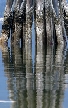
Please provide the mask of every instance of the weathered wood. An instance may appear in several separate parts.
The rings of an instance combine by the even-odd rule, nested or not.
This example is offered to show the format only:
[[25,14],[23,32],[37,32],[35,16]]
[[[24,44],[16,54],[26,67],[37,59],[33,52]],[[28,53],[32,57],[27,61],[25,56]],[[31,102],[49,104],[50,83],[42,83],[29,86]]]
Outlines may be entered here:
[[11,11],[11,10],[13,3],[14,0],[7,0],[5,9],[4,16],[4,20],[5,20],[10,17]]
[[52,0],[53,7],[55,10],[57,18],[58,16],[59,18],[59,11],[58,4],[58,0]]
[[25,71],[30,72],[32,71],[32,65],[31,67],[32,63],[32,17],[29,17],[25,16],[27,17],[26,22],[26,36],[25,41],[26,55],[26,64],[27,62],[26,67],[30,67],[28,68],[25,69],[30,69]]
[[[27,25],[31,25],[29,24],[30,22],[28,19],[30,18],[32,22],[32,18],[34,14],[34,18],[36,25],[35,23],[36,37],[36,42],[37,50],[39,49],[38,46],[40,47],[40,44],[43,49],[44,43],[45,42],[46,42],[45,45],[47,42],[47,45],[54,44],[55,44],[55,37],[53,33],[53,31],[56,31],[57,41],[58,44],[64,44],[63,36],[65,35],[64,23],[63,12],[63,11],[61,10],[66,9],[62,7],[66,4],[63,5],[63,1],[65,4],[65,0],[60,1],[56,0],[41,0],[43,1],[37,0],[7,0],[6,5],[5,11],[4,14],[4,22],[2,28],[2,35],[0,40],[2,40],[3,36],[3,33],[5,33],[8,35],[5,35],[5,39],[7,39],[11,36],[9,36],[10,30],[11,27],[12,31],[11,29],[12,33],[12,37],[11,39],[15,42],[17,39],[19,43],[20,38],[22,40],[21,42],[23,42],[23,33],[24,33],[23,28],[23,23]],[[21,34],[18,34],[22,31],[21,30],[23,31],[21,38],[20,35]],[[16,36],[14,34],[13,36],[14,32],[18,33]],[[29,28],[27,31],[29,32]],[[27,27],[26,25],[26,30],[27,28]],[[25,41],[27,41],[26,38]],[[7,31],[6,29],[7,26]],[[32,36],[31,39],[32,41]],[[12,10],[12,14],[11,12]],[[46,34],[45,32],[46,30]],[[17,27],[18,26],[20,27]],[[17,29],[17,32],[16,31]]]

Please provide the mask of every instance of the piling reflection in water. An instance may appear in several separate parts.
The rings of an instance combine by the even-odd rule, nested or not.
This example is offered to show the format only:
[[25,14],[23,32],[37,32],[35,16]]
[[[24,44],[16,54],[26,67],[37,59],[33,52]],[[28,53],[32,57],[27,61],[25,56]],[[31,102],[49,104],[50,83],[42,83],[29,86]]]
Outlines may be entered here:
[[[63,45],[57,46],[56,51],[54,51],[54,47],[53,46],[49,46],[45,49],[47,50],[41,50],[41,52],[39,52],[40,50],[39,46],[38,48],[39,48],[37,53],[35,53],[36,58],[35,65],[35,74],[33,73],[32,68],[32,62],[31,55],[32,57],[31,51],[29,46],[28,47],[29,49],[26,50],[26,55],[28,58],[25,59],[27,60],[23,60],[23,53],[21,48],[18,45],[14,47],[16,48],[11,47],[11,49],[6,46],[7,47],[0,46],[2,50],[2,59],[4,64],[4,68],[5,74],[8,79],[7,81],[7,85],[9,93],[9,96],[10,100],[16,101],[15,103],[11,103],[11,108],[25,108],[23,107],[30,108],[28,107],[33,108],[50,108],[48,107],[56,108],[56,107],[60,108],[62,105],[63,100],[64,96],[64,66],[63,51],[64,47]],[[28,45],[32,44],[30,43],[28,43]],[[30,53],[27,53],[28,51],[29,50]],[[24,62],[25,61],[27,62]]]

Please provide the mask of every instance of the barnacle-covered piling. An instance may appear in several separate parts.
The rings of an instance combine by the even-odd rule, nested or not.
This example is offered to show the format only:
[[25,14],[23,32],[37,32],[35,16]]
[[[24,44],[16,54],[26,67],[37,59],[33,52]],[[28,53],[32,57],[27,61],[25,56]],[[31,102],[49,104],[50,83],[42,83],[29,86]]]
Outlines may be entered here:
[[[9,36],[10,37],[9,33],[10,35],[10,28],[11,30],[12,35],[11,39],[11,43],[19,43],[20,39],[21,41],[22,46],[21,44],[22,47],[23,45],[23,38],[26,43],[28,39],[24,37],[24,25],[25,23],[26,30],[26,32],[27,30],[26,35],[28,31],[29,33],[29,29],[27,29],[27,25],[31,25],[29,24],[31,21],[31,24],[34,16],[35,25],[36,35],[36,46],[38,51],[38,45],[43,47],[43,45],[44,43],[48,45],[56,44],[54,43],[57,42],[59,44],[64,44],[64,38],[63,40],[64,35],[66,35],[64,27],[64,9],[66,13],[67,16],[67,7],[66,9],[65,4],[66,0],[61,0],[63,1],[59,0],[60,1],[56,0],[41,0],[43,1],[37,0],[16,0],[18,1],[14,0],[7,0],[4,14],[4,20],[2,28],[2,31],[0,39],[1,42],[5,40],[9,41],[8,40]],[[33,39],[30,36],[31,40]],[[56,41],[54,40],[57,39]],[[55,36],[54,34],[55,32]]]

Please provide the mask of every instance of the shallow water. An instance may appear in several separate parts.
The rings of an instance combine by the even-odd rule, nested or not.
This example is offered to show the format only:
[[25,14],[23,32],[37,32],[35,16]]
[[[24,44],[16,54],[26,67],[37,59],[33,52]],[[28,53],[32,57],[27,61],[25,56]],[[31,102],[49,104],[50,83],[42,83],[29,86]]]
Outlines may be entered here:
[[[32,49],[30,49],[31,46],[29,45],[27,49],[26,58],[25,57],[25,49],[23,49],[19,46],[17,45],[14,47],[13,48],[10,44],[10,39],[7,47],[5,44],[4,46],[0,45],[0,107],[3,108],[59,108],[63,107],[64,108],[68,108],[68,69],[68,40],[67,43],[65,46],[61,45],[59,46],[55,46],[51,45],[45,48],[45,50],[41,50],[41,52],[39,52],[40,50],[40,48],[36,55],[35,48],[35,36],[34,25],[34,21],[32,24]],[[0,29],[1,31],[2,22],[0,24]],[[3,16],[3,14],[1,14],[1,19]],[[1,7],[2,11],[4,11],[4,7],[3,10]],[[3,3],[5,3],[4,1]],[[0,1],[1,3],[1,0]]]

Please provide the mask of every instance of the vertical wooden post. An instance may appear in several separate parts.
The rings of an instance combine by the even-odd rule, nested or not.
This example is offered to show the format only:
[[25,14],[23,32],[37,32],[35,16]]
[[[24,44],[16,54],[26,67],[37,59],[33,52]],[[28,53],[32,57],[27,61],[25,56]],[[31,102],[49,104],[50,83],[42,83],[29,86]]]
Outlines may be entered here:
[[[36,82],[37,94],[36,98],[37,102],[36,104],[37,104],[37,107],[38,108],[39,106],[40,105],[41,108],[42,108],[42,104],[43,92],[44,87],[43,80],[44,64],[44,54],[43,49],[44,43],[43,45],[44,39],[44,18],[43,20],[44,16],[44,12],[43,14],[44,10],[44,0],[36,0],[36,9],[35,7],[36,11],[35,9],[36,13],[36,22],[35,20],[36,24],[36,47],[35,45],[36,49],[36,62],[35,60],[36,66],[35,64],[36,68],[35,66],[36,70],[35,68],[36,74]],[[40,103],[39,105],[38,103]],[[40,94],[42,95],[39,95]]]
[[[5,9],[4,16],[6,18],[8,18],[10,14],[12,6],[14,0],[7,0]],[[4,20],[5,20],[5,19],[4,18]]]
[[43,18],[44,14],[43,12],[44,8],[44,0],[43,1],[37,0],[36,1],[36,40],[37,38],[36,43],[37,50],[36,50],[38,54],[40,52],[41,54],[43,50],[43,46],[44,36],[44,18],[43,20],[44,16]]
[[60,17],[56,18],[55,25],[56,30],[57,40],[58,44],[64,44],[63,36],[62,25],[62,19],[61,15],[62,17],[62,12],[61,1],[59,1],[59,7],[58,5],[59,11],[59,16]]
[[[32,71],[32,21],[33,21],[33,13],[29,12],[30,9],[32,7],[32,0],[26,0],[26,40],[25,40],[25,44],[26,44],[26,78],[27,78],[26,87],[27,88],[27,101],[28,101],[28,107],[32,107],[32,108],[37,107],[34,105],[34,101],[33,98],[32,98],[34,95],[33,95],[33,89],[34,89],[34,86],[33,85],[34,85],[34,81],[33,81],[33,71]],[[29,12],[29,13],[28,12]],[[30,103],[31,103],[31,104]]]
[[30,7],[30,2],[33,0],[27,0],[26,3],[26,37],[25,41],[26,49],[26,73],[27,83],[26,87],[27,85],[27,91],[30,86],[31,84],[30,78],[32,78],[32,14],[30,13],[28,13],[31,6]]
[[52,42],[52,37],[53,39],[52,35],[52,31],[50,30],[52,30],[51,25],[52,27],[51,23],[52,19],[51,21],[52,17],[51,4],[51,0],[45,0],[45,7],[46,19],[46,27],[47,39],[47,45],[50,45]]

